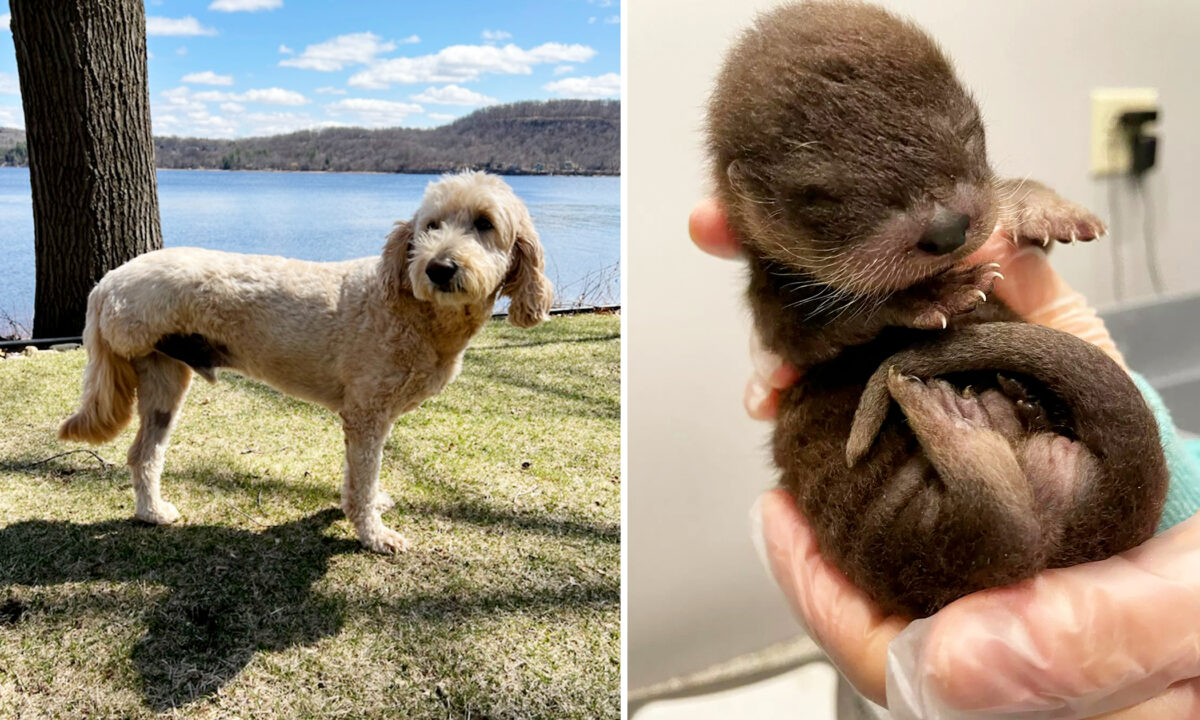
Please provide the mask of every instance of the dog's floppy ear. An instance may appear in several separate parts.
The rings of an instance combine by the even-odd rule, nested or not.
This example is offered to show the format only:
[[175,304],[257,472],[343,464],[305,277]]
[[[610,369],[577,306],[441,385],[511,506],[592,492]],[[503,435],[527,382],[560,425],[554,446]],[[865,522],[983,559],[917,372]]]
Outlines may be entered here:
[[388,236],[382,252],[382,270],[388,299],[396,303],[406,294],[411,291],[411,284],[408,277],[408,261],[411,242],[413,238],[412,222],[406,221],[398,221],[393,230]]
[[542,246],[528,213],[524,212],[518,223],[508,274],[501,293],[511,298],[508,316],[509,322],[518,327],[531,327],[547,319],[554,296],[552,285],[544,273],[544,260]]

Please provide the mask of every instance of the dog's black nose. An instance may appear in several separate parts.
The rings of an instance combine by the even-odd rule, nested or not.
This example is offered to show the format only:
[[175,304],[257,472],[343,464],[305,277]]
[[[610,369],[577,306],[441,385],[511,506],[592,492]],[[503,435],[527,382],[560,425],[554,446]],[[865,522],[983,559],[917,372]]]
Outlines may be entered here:
[[924,252],[936,255],[942,255],[950,253],[963,246],[966,241],[966,232],[970,224],[970,217],[966,215],[939,206],[931,222],[917,244],[918,249]]
[[426,268],[426,274],[429,279],[434,285],[443,290],[447,289],[457,272],[459,266],[454,261],[439,259],[429,262]]

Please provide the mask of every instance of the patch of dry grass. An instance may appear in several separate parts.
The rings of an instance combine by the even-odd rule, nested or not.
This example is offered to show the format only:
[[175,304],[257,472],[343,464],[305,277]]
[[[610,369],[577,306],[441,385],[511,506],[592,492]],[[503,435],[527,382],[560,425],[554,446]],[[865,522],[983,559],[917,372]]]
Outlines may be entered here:
[[[194,384],[167,457],[163,494],[185,514],[176,526],[155,528],[131,522],[133,499],[124,467],[105,468],[82,452],[30,467],[33,462],[73,448],[54,440],[55,425],[75,407],[85,355],[76,351],[0,361],[0,571],[0,717],[359,718],[614,718],[619,716],[619,322],[616,317],[583,316],[557,319],[529,332],[492,322],[467,353],[463,374],[449,389],[397,423],[387,446],[381,482],[398,503],[384,520],[414,541],[413,551],[390,559],[361,550],[336,505],[343,451],[338,424],[331,414],[236,376]],[[96,452],[119,463],[133,435],[131,429]]]

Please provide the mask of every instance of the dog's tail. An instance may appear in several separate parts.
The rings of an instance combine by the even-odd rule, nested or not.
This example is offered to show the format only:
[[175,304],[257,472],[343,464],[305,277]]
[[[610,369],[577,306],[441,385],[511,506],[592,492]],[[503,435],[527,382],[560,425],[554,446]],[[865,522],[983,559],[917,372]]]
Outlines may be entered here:
[[88,361],[84,374],[84,383],[80,408],[60,425],[57,436],[61,439],[99,444],[112,439],[129,423],[132,417],[137,381],[136,371],[130,361],[114,353],[99,330],[99,307],[102,300],[94,290],[89,299],[83,342],[88,354]]

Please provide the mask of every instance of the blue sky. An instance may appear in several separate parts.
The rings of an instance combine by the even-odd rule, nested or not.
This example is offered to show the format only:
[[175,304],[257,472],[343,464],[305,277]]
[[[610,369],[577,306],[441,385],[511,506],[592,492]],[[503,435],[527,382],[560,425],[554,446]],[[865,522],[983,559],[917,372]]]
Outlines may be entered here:
[[[485,105],[531,99],[619,97],[620,0],[340,0],[146,0],[151,105],[155,135],[242,137],[337,125],[430,127],[443,124]],[[0,14],[0,126],[23,127],[15,55],[7,14]]]

